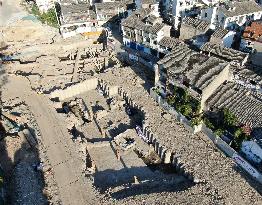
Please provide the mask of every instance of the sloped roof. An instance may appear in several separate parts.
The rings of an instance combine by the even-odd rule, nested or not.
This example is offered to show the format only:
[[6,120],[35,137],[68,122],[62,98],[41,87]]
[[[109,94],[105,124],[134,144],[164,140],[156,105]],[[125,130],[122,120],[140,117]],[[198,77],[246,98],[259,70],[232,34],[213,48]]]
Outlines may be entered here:
[[257,12],[262,11],[261,7],[254,1],[253,0],[251,1],[246,0],[244,1],[234,1],[223,4],[218,8],[219,11],[223,13],[226,17],[240,16],[241,15],[253,13]]

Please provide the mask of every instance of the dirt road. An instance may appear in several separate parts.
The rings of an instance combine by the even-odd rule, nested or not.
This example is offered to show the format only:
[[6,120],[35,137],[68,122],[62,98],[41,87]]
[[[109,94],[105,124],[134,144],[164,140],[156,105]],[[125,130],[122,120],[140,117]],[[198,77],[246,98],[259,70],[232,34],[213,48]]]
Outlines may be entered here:
[[63,205],[80,205],[95,204],[95,196],[91,193],[92,189],[91,184],[85,183],[85,179],[82,174],[83,161],[81,160],[67,131],[66,126],[62,125],[56,112],[48,98],[46,96],[38,95],[32,91],[26,79],[13,76],[9,76],[6,88],[3,93],[3,97],[18,97],[25,101],[25,103],[29,106],[31,111],[34,115],[39,126],[43,143],[46,148],[48,158],[50,161],[54,171],[54,176],[59,188],[60,196]]
[[20,0],[1,0],[2,2],[2,6],[0,6],[0,30],[2,26],[7,26],[15,21],[20,19],[26,15],[26,12],[24,11],[23,10],[19,4]]

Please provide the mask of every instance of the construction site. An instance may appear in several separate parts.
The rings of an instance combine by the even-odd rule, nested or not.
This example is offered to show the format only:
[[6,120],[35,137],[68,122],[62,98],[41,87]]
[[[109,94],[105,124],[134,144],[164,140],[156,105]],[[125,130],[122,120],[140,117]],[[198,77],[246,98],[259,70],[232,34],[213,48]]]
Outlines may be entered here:
[[130,64],[124,57],[126,52],[117,52],[80,35],[67,39],[62,39],[57,30],[36,21],[21,19],[1,28],[2,52],[1,73],[1,123],[0,162],[4,180],[2,196],[7,204],[23,205],[60,204],[66,205],[109,204],[262,204],[261,185],[250,178],[217,148],[204,133],[191,134],[184,126],[164,110],[150,97],[149,92],[154,76],[148,75],[148,71],[140,64]]

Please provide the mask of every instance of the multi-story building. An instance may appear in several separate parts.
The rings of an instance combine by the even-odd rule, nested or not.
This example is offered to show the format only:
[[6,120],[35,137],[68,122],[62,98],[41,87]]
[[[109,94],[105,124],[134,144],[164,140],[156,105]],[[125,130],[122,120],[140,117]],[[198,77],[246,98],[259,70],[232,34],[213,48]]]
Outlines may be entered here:
[[258,66],[262,67],[262,25],[262,21],[257,21],[259,22],[252,22],[252,24],[250,26],[246,27],[243,33],[240,46],[241,50],[245,51],[250,53],[250,60],[252,64]]
[[163,56],[163,53],[159,52],[159,43],[163,37],[170,37],[170,32],[171,26],[166,24],[162,23],[162,19],[153,15],[154,11],[149,8],[143,9],[143,8],[134,12],[130,16],[123,20],[121,24],[123,33],[123,42],[126,47],[132,49],[137,52],[143,55],[144,54],[149,55],[148,60],[152,63],[151,59],[155,58],[159,58]]
[[127,9],[127,5],[126,2],[118,1],[120,2],[111,2],[95,3],[95,7],[94,5],[97,20],[99,25],[101,25],[101,26],[108,22],[112,21],[118,17],[123,18]]
[[261,19],[262,15],[262,10],[261,6],[256,3],[255,1],[251,0],[245,0],[243,1],[231,1],[227,3],[223,3],[212,6],[210,6],[201,10],[200,19],[208,21],[210,24],[210,28],[215,29],[216,27],[220,27],[222,28],[231,30],[240,29],[247,25],[252,21],[256,20]]
[[198,0],[163,0],[162,3],[162,9],[163,17],[168,21],[173,24],[174,28],[177,30],[178,30],[182,20],[183,20],[184,17],[189,16],[196,16],[200,12],[200,8],[204,5],[203,2],[202,2]]
[[86,3],[71,4],[67,3],[66,4],[62,3],[57,6],[57,14],[60,27],[60,32],[64,39],[65,38],[73,36],[77,34],[86,33],[84,34],[88,37],[94,37],[99,36],[102,32],[102,28],[98,26],[98,22],[94,11],[90,9],[90,4]]

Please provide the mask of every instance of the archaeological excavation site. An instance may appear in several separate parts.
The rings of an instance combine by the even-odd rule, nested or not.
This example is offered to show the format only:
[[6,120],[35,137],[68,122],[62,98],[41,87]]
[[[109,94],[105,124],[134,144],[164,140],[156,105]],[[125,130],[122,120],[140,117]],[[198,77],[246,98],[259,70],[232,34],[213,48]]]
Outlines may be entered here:
[[[141,52],[136,50],[136,55],[130,55],[129,50],[125,50],[119,37],[120,24],[110,31],[115,39],[106,44],[90,37],[90,33],[97,34],[99,30],[76,35],[70,38],[62,38],[58,30],[40,22],[30,14],[19,20],[1,29],[0,48],[1,87],[0,98],[1,113],[0,166],[0,205],[10,205],[116,205],[133,205],[192,204],[211,205],[216,204],[261,205],[261,185],[251,177],[220,149],[207,133],[189,124],[184,116],[170,111],[169,107],[164,104],[158,89],[155,85],[156,79],[163,80],[168,73],[154,74],[166,69],[162,67],[150,69],[145,65],[154,65],[146,61],[142,63],[134,57]],[[181,46],[189,53],[189,48],[180,42],[166,39],[168,43]],[[64,34],[69,35],[75,26],[64,26]],[[149,31],[153,30],[148,22],[157,20],[151,16],[145,24]],[[69,15],[71,11],[62,7],[61,11]],[[168,66],[174,63],[169,59],[163,63]],[[135,12],[137,22],[141,16]],[[85,10],[73,4],[79,11]],[[156,29],[163,23],[156,23]],[[175,53],[168,56],[177,58]],[[86,25],[78,29],[87,29]],[[191,58],[190,63],[198,59]],[[20,11],[19,16],[25,14]],[[218,67],[214,72],[222,68]],[[148,8],[143,11],[147,13]],[[94,23],[92,18],[92,29]]]

